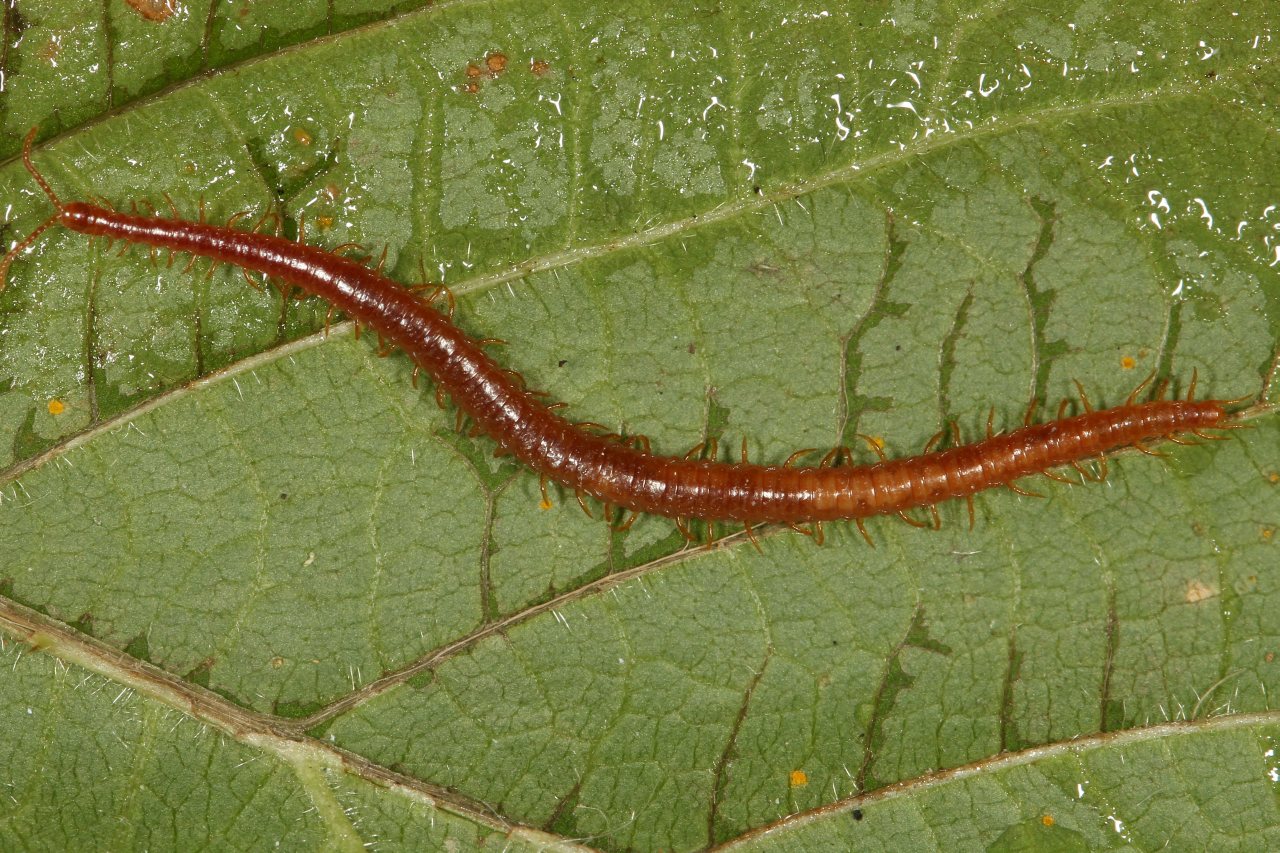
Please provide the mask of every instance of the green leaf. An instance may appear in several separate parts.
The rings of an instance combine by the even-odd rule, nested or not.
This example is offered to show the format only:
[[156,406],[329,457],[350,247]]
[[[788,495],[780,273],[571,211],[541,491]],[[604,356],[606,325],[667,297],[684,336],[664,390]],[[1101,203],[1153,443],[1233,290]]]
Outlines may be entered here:
[[[1175,392],[1241,399],[1248,427],[1216,443],[1113,456],[1105,485],[1029,484],[1044,500],[995,491],[941,510],[940,532],[870,519],[874,550],[848,525],[828,525],[823,546],[785,528],[694,547],[660,517],[614,532],[554,485],[544,509],[537,478],[494,455],[490,439],[460,434],[402,355],[388,357],[317,303],[247,286],[237,270],[156,259],[55,228],[15,262],[0,301],[0,626],[6,634],[0,678],[0,848],[362,848],[572,847],[693,850],[710,846],[1055,849],[1276,846],[1278,579],[1280,425],[1268,401],[1280,320],[1277,48],[1265,4],[1093,4],[1062,12],[1032,2],[696,5],[231,3],[147,21],[132,5],[49,2],[5,9],[0,147],[14,155],[29,125],[42,126],[34,159],[63,199],[98,197],[223,221],[239,212],[325,247],[360,241],[398,282],[444,281],[469,333],[507,340],[500,358],[583,420],[646,435],[666,455],[708,440],[778,464],[795,450],[882,441],[891,456],[908,456],[951,423],[967,438],[1019,425],[1032,400],[1046,419],[1080,382],[1095,404],[1117,405],[1152,371]],[[0,168],[6,246],[45,220],[51,209],[15,156]]]

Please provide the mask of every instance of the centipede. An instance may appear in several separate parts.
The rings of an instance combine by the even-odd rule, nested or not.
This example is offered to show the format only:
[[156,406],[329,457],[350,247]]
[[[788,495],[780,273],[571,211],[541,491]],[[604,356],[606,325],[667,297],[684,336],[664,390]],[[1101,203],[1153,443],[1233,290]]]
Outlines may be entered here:
[[[1001,486],[1029,495],[1017,482],[1034,474],[1065,479],[1054,470],[1073,465],[1087,479],[1105,478],[1107,454],[1126,447],[1156,454],[1148,445],[1156,441],[1190,442],[1189,436],[1220,439],[1206,430],[1230,429],[1228,400],[1196,399],[1194,373],[1185,398],[1165,399],[1165,382],[1147,400],[1139,400],[1145,381],[1119,406],[1095,409],[1080,388],[1081,413],[1067,415],[1065,399],[1055,419],[1033,424],[1034,402],[1020,429],[996,431],[989,416],[985,438],[938,449],[941,433],[918,455],[888,459],[875,441],[867,442],[880,458],[872,464],[855,464],[848,448],[831,449],[817,464],[799,464],[820,451],[805,448],[776,466],[750,462],[744,440],[739,461],[721,460],[709,442],[680,457],[655,454],[645,436],[611,434],[598,425],[571,421],[542,393],[528,389],[520,375],[491,357],[486,347],[496,341],[471,337],[453,322],[454,299],[444,286],[405,286],[381,274],[383,262],[347,254],[353,243],[329,251],[305,242],[302,227],[296,240],[237,224],[247,213],[238,213],[222,226],[198,220],[182,219],[166,194],[171,215],[119,212],[109,202],[62,201],[31,159],[35,128],[24,139],[22,162],[55,211],[0,259],[0,291],[12,264],[50,227],[59,226],[86,235],[190,255],[187,270],[199,258],[239,268],[247,281],[259,287],[250,274],[322,299],[357,324],[376,333],[383,347],[403,350],[414,363],[414,383],[422,371],[434,382],[438,401],[451,400],[458,414],[458,426],[493,439],[497,455],[509,455],[539,476],[545,502],[549,481],[570,490],[590,515],[587,497],[602,503],[611,524],[625,529],[642,513],[670,517],[688,537],[690,521],[741,524],[757,548],[753,529],[761,525],[786,525],[822,540],[822,523],[852,520],[868,543],[875,545],[862,521],[871,516],[896,515],[917,526],[939,526],[938,505],[948,500],[966,499],[971,527],[975,494]],[[908,514],[921,508],[931,513],[931,523]]]

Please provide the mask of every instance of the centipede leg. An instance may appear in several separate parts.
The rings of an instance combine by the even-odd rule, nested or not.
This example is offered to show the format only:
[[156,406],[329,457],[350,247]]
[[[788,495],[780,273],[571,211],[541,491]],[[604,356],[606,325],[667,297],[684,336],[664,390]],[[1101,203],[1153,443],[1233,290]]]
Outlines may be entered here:
[[1142,441],[1137,441],[1132,444],[1136,449],[1145,454],[1151,456],[1163,458],[1167,458],[1167,454],[1150,449]]
[[1064,418],[1068,407],[1071,404],[1069,399],[1064,398],[1060,403],[1057,412],[1056,418],[1060,420]]
[[684,460],[691,460],[697,457],[703,450],[705,446],[705,442],[701,442],[689,450],[684,456]]
[[1094,410],[1082,385],[1078,380],[1073,380],[1079,394],[1085,413],[1092,413]]
[[972,531],[975,525],[975,517],[974,496],[971,494],[965,496],[966,500],[969,523],[969,530]]
[[1043,498],[1044,495],[1026,490],[1020,487],[1014,482],[1010,482],[1005,484],[1007,488],[1022,496],[1038,498]]
[[1198,373],[1197,368],[1193,367],[1192,377],[1189,383],[1186,399],[1189,401],[1193,401],[1198,379]]
[[1100,482],[1102,478],[1090,472],[1078,461],[1073,461],[1069,464],[1079,472],[1084,480],[1092,482]]
[[172,219],[177,220],[181,218],[171,197],[166,191],[162,191],[162,196],[168,205],[170,210]]
[[1186,446],[1198,446],[1198,442],[1192,441],[1175,434],[1171,434],[1165,437],[1169,441],[1176,444]]
[[[815,451],[813,448],[806,448],[793,453],[782,463],[782,467],[786,468],[791,467],[801,458],[806,455]],[[829,457],[833,457],[836,452],[835,448],[824,457],[822,465],[824,467]]]
[[[749,464],[748,451],[748,445],[746,436],[744,435],[741,441],[741,448],[740,463],[745,465]],[[751,527],[747,526],[748,534]]]
[[813,536],[812,531],[804,528],[794,523],[787,523],[788,528],[797,533],[807,536]]
[[575,496],[578,503],[583,512],[590,518],[595,518],[586,502],[586,494],[580,490],[575,492]]
[[1141,392],[1156,376],[1156,371],[1152,370],[1150,374],[1130,393],[1126,400],[1125,405],[1133,405]]
[[1076,484],[1071,479],[1055,473],[1051,470],[1045,469],[1047,470],[1040,472],[1045,476],[1050,479],[1069,484]]
[[328,337],[330,331],[331,321],[335,308],[331,303],[326,312],[324,324],[324,333],[325,337]]
[[1023,422],[1024,426],[1031,426],[1034,421],[1034,416],[1038,407],[1039,401],[1033,397],[1024,416]]
[[420,365],[415,365],[412,370],[411,375],[411,384],[414,389],[418,388],[418,379],[421,369]]
[[887,458],[881,446],[880,442],[870,436],[859,433],[855,436],[864,440],[877,456],[880,462],[886,462]]
[[937,432],[927,441],[923,449],[922,454],[929,454],[933,449],[942,439],[946,432],[945,426],[944,429]]
[[991,406],[986,423],[986,438],[990,439],[994,437],[993,427],[995,412],[995,407]]
[[384,265],[388,254],[389,246],[385,244],[378,261],[374,269],[374,274],[381,274]]
[[920,521],[911,517],[904,510],[900,510],[896,513],[899,518],[913,527],[923,529],[931,527],[929,523]]
[[455,430],[460,433],[462,432],[466,416],[462,409],[459,408],[456,412],[455,423]]
[[1101,455],[1098,457],[1099,465],[1099,482],[1107,480],[1108,470],[1108,462],[1105,455]]
[[444,409],[446,404],[445,400],[446,390],[445,386],[442,383],[436,386],[435,395],[435,399],[439,408]]
[[814,539],[816,544],[820,546],[824,544],[825,540],[825,537],[821,521],[814,521],[812,524]]
[[686,541],[691,543],[696,541],[688,525],[687,519],[677,517],[674,520],[675,525]]
[[752,524],[749,522],[744,522],[744,531],[750,543],[754,546],[758,553],[763,553],[761,546],[757,538],[754,534]]
[[647,455],[652,455],[651,446],[649,438],[645,435],[641,434],[636,434],[630,438],[634,447]]
[[930,505],[929,508],[932,520],[932,529],[937,530],[941,530],[941,524],[940,515],[936,505]]
[[875,543],[869,535],[862,518],[855,518],[854,521],[859,532],[870,547],[875,548]]
[[640,514],[638,511],[632,511],[625,521],[618,527],[614,529],[618,532],[624,533],[630,530],[633,525],[638,518]]
[[540,507],[543,509],[550,509],[553,505],[549,496],[547,477],[543,474],[539,474],[539,486],[541,494],[541,500]]
[[241,267],[240,269],[242,276],[247,283],[254,289],[261,292],[263,289],[261,285],[251,277],[247,268]]

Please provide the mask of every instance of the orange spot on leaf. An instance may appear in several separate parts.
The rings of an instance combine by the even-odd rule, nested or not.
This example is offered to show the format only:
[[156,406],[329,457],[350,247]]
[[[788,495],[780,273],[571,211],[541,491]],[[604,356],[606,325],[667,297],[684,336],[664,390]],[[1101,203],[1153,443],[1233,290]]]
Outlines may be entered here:
[[172,0],[125,0],[126,4],[133,9],[145,20],[153,22],[163,22],[173,15],[176,10],[176,3]]
[[49,400],[47,406],[48,412],[52,415],[60,415],[65,412],[66,408],[65,404],[60,400],[55,398]]
[[508,63],[508,58],[503,52],[495,51],[488,54],[485,59],[485,63],[487,68],[490,73],[495,75],[500,74],[505,71]]
[[1121,358],[1121,365],[1124,370],[1133,370],[1137,363],[1136,360],[1130,356],[1125,356]]
[[789,775],[789,780],[790,786],[794,788],[807,786],[808,782],[807,772],[801,770],[793,770]]

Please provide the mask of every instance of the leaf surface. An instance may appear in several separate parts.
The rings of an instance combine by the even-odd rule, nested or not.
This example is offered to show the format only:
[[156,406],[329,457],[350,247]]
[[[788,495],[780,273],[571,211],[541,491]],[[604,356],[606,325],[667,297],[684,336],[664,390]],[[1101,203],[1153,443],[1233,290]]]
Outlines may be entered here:
[[[952,424],[967,439],[1019,425],[1033,399],[1044,419],[1081,383],[1095,404],[1117,405],[1152,371],[1175,392],[1243,399],[1249,426],[1223,442],[1114,456],[1105,485],[1027,482],[1044,500],[1002,491],[978,496],[972,530],[964,504],[941,506],[941,532],[872,519],[873,549],[845,525],[828,526],[824,546],[784,529],[693,548],[660,517],[614,532],[555,486],[544,509],[537,478],[494,455],[490,439],[460,434],[403,356],[385,357],[321,304],[247,286],[237,270],[127,252],[55,228],[14,264],[0,306],[0,419],[6,468],[0,493],[0,625],[7,631],[0,835],[10,847],[248,847],[274,837],[291,847],[587,846],[605,850],[855,846],[1027,849],[1275,844],[1276,578],[1280,428],[1266,400],[1280,313],[1275,263],[1276,51],[1265,9],[1145,3],[1057,12],[1032,3],[739,4],[690,8],[455,2],[423,7],[252,3],[146,21],[129,5],[19,4],[5,14],[4,151],[40,123],[36,161],[63,199],[98,197],[223,221],[236,214],[329,248],[359,241],[398,282],[443,281],[459,296],[457,321],[475,336],[506,339],[500,358],[583,420],[646,435],[667,455],[708,440],[778,464],[798,448],[864,447],[863,434],[903,457]],[[8,245],[49,216],[49,204],[14,158],[0,169]]]

